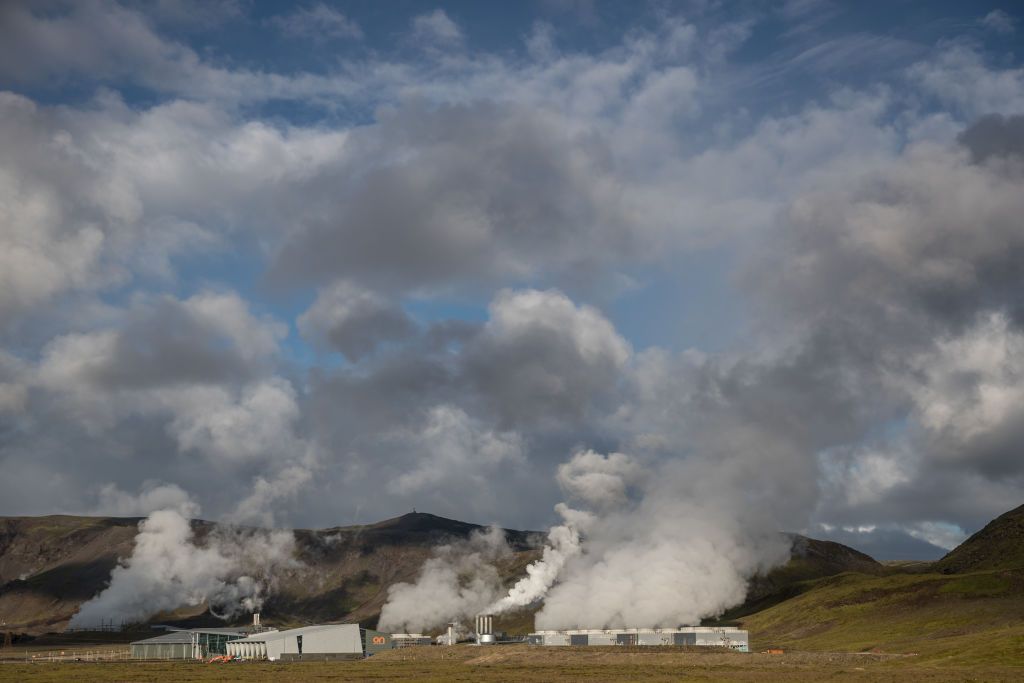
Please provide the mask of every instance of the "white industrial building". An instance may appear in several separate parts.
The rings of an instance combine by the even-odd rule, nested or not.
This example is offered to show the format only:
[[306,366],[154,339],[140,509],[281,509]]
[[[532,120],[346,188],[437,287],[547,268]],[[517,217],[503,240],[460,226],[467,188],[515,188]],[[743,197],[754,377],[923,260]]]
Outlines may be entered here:
[[527,637],[532,644],[551,646],[670,646],[723,647],[743,652],[749,652],[748,632],[734,627],[682,627],[674,629],[592,629],[538,631]]
[[392,647],[391,636],[387,634],[362,628],[357,624],[328,624],[277,631],[265,631],[227,643],[227,654],[245,660],[291,661],[350,659],[363,657]]

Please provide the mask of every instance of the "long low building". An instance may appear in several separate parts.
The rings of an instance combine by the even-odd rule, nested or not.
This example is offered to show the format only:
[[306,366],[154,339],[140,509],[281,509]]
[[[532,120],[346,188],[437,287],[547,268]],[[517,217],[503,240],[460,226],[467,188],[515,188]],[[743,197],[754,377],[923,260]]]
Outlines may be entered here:
[[392,642],[389,634],[361,628],[358,624],[327,624],[277,631],[266,631],[227,643],[227,654],[243,659],[279,661],[310,660],[318,661],[359,658],[392,648]]
[[401,648],[417,646],[429,646],[433,644],[434,640],[429,636],[418,633],[390,633],[393,648],[397,649]]
[[156,637],[130,643],[131,657],[135,659],[201,659],[213,655],[226,654],[226,643],[245,637],[246,631],[238,629],[216,628],[207,629],[176,629]]
[[747,631],[732,627],[683,627],[675,629],[588,629],[539,631],[528,635],[528,642],[538,645],[555,646],[666,646],[724,647],[743,652],[749,652],[749,640]]

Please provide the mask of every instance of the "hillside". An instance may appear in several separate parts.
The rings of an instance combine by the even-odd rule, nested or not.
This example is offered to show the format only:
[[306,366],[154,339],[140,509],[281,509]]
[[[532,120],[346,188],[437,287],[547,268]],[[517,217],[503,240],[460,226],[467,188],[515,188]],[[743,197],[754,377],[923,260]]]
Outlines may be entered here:
[[998,663],[1021,664],[1024,624],[1019,617],[1024,611],[1024,570],[1011,570],[958,575],[900,573],[882,576],[844,574],[818,580],[797,596],[742,619],[742,625],[750,631],[752,643],[758,648],[777,647],[824,651],[914,653],[924,657],[939,657],[951,664]]
[[[281,626],[344,619],[374,624],[392,583],[413,580],[436,544],[467,537],[482,526],[422,513],[413,513],[367,525],[296,531],[297,553],[302,566],[277,577],[277,588],[263,609],[264,619]],[[139,518],[36,517],[0,520],[0,611],[10,628],[32,634],[63,629],[80,604],[103,589],[118,558],[130,555]],[[798,593],[800,582],[849,571],[874,571],[880,566],[867,556],[839,544],[793,536],[794,558],[786,565],[752,581],[750,600],[732,615],[750,613]],[[527,564],[537,557],[537,534],[507,529],[505,538],[515,553],[498,569],[509,583],[523,574]],[[186,624],[222,624],[199,605],[159,616],[158,620]],[[516,633],[532,630],[532,611],[528,611],[504,617],[497,626]],[[199,520],[192,522],[200,538],[212,529],[213,524]]]
[[1021,506],[998,517],[946,555],[935,564],[935,570],[944,573],[961,573],[985,570],[1024,568],[1024,506]]
[[[345,619],[374,624],[386,597],[388,586],[396,582],[413,580],[434,546],[451,540],[465,538],[482,526],[422,513],[414,513],[368,525],[296,531],[297,554],[302,566],[276,577],[277,588],[263,609],[265,619],[282,626]],[[119,558],[130,555],[140,519],[52,516],[35,518],[17,517],[0,519],[0,613],[10,630],[31,633],[63,630],[79,605],[104,589]],[[500,571],[510,582],[522,574],[526,565],[537,556],[535,534],[507,529],[505,538],[514,552]],[[158,616],[160,621],[188,624],[224,624],[200,606]],[[196,519],[192,524],[201,539],[214,524]]]
[[869,556],[839,543],[814,539],[796,534],[787,534],[792,543],[791,559],[784,565],[775,568],[765,575],[759,575],[751,578],[746,602],[732,609],[722,616],[722,621],[730,621],[762,610],[798,595],[809,588],[813,581],[847,572],[853,572],[874,575],[884,571],[884,566]]
[[797,583],[797,593],[741,617],[757,648],[776,647],[826,651],[910,653],[951,665],[1009,664],[1018,666],[1024,663],[1024,623],[1019,616],[1024,612],[1024,506],[999,516],[937,563],[889,563],[880,571],[853,571]]
[[34,518],[18,517],[0,519],[0,615],[11,629],[32,633],[62,629],[80,604],[104,587],[119,557],[130,555],[138,528],[139,518],[95,518],[58,515]]
[[[793,553],[789,563],[751,581],[747,602],[723,615],[723,620],[741,620],[751,631],[758,647],[769,644],[807,648],[848,647],[891,650],[909,646],[925,633],[937,640],[1011,628],[1024,605],[1024,563],[1020,563],[1022,508],[996,519],[937,564],[882,565],[864,554],[840,544],[792,535]],[[276,577],[276,590],[263,609],[264,621],[280,626],[351,619],[373,626],[393,582],[413,580],[436,544],[465,537],[483,527],[420,512],[367,525],[295,531],[300,565]],[[63,630],[80,604],[102,590],[119,558],[130,554],[139,519],[56,517],[0,519],[0,613],[11,630],[32,633]],[[512,583],[538,555],[539,535],[507,529],[506,538],[514,552],[498,570],[507,583]],[[223,624],[199,605],[154,618],[162,622]],[[505,616],[495,626],[516,633],[532,630],[531,610]],[[214,526],[198,520],[192,522],[200,538]]]

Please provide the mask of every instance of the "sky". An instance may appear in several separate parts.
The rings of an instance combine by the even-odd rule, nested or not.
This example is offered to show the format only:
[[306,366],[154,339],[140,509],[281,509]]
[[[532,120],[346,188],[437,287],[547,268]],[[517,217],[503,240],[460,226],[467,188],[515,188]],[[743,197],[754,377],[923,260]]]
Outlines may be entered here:
[[557,468],[583,453],[621,453],[654,467],[695,461],[709,488],[723,481],[736,509],[756,499],[779,529],[845,542],[881,558],[933,559],[1024,498],[1024,80],[1022,11],[1013,2],[616,2],[544,0],[503,3],[193,1],[4,2],[0,7],[0,514],[142,515],[182,504],[203,517],[300,528],[372,522],[416,509],[468,521],[537,529],[549,526],[566,491]]

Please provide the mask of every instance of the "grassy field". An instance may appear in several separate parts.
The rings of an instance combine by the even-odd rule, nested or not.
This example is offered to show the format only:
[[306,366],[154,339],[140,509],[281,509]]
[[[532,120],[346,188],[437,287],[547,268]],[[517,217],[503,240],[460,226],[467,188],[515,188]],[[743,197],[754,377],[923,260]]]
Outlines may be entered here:
[[897,573],[879,576],[848,574],[817,580],[807,592],[741,620],[758,645],[819,651],[837,650],[861,652],[914,653],[922,660],[956,666],[1024,665],[1024,569],[955,575],[924,573]]
[[360,681],[613,681],[637,680],[656,681],[878,681],[939,683],[957,681],[1021,681],[1024,668],[1003,665],[956,667],[914,656],[796,652],[777,655],[712,652],[687,652],[669,648],[547,648],[524,646],[503,646],[484,649],[468,646],[419,648],[384,653],[363,661],[328,663],[240,663],[217,665],[186,662],[167,663],[129,662],[122,663],[0,664],[0,681],[40,682],[73,680],[79,683],[135,681],[316,681],[337,680]]

